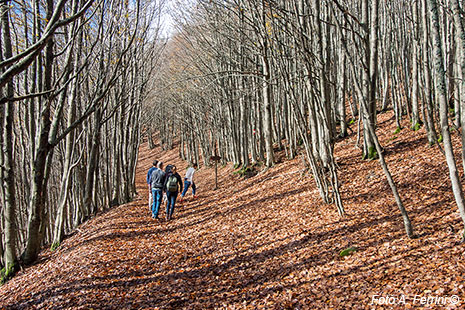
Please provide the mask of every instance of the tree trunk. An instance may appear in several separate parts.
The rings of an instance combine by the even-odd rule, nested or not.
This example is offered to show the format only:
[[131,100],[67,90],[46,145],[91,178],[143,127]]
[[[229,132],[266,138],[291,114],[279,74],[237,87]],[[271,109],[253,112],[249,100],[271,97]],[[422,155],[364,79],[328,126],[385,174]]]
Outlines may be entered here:
[[[52,98],[48,96],[40,114],[39,137],[34,156],[35,159],[33,165],[31,193],[29,207],[30,205],[28,224],[28,236],[25,249],[22,255],[24,263],[29,264],[35,261],[40,250],[41,244],[43,240],[43,228],[45,208],[46,190],[47,184],[46,171],[47,159],[51,146],[48,139],[51,127],[51,102]],[[54,43],[52,38],[47,43],[45,50],[44,79],[44,85],[43,89],[46,91],[52,88],[53,48]],[[47,0],[47,13],[46,17],[49,21],[53,10],[53,0]]]
[[[61,180],[61,184],[57,211],[55,221],[55,225],[53,235],[52,250],[59,246],[64,236],[65,210],[68,199],[68,195],[70,187],[71,172],[73,168],[72,162],[74,146],[74,133],[72,132],[65,138],[65,155],[63,167],[63,175]],[[68,109],[67,122],[67,126],[69,126],[74,122],[76,110],[75,104],[76,102],[77,80],[75,80],[73,85],[69,102],[70,105]]]
[[458,84],[459,102],[461,123],[462,127],[461,131],[462,145],[462,165],[465,172],[465,134],[464,129],[463,122],[465,122],[465,79],[465,25],[464,25],[461,13],[463,8],[460,7],[458,0],[452,0],[451,4],[452,4],[453,15],[456,31],[457,47],[458,51],[457,55],[458,69]]
[[425,98],[424,103],[427,112],[425,121],[427,133],[427,137],[430,145],[434,145],[438,141],[434,122],[434,113],[432,93],[432,82],[431,73],[429,65],[429,53],[428,55],[429,47],[428,45],[429,41],[428,18],[427,20],[428,13],[427,4],[427,0],[422,0],[422,14],[423,36],[422,40],[423,60],[424,77],[425,83],[424,88]]
[[[2,115],[2,150],[2,181],[3,193],[2,202],[4,203],[2,216],[4,231],[4,237],[3,260],[5,268],[5,280],[14,274],[17,268],[17,253],[16,244],[17,238],[16,215],[15,169],[13,151],[14,131],[13,133],[15,103],[9,100],[14,96],[14,90],[13,79],[6,84],[6,95],[1,88],[1,95],[5,95],[7,100]],[[10,1],[6,1],[1,4],[1,14],[2,48],[4,54],[1,58],[5,57],[7,59],[12,57],[12,47],[9,20],[9,5]]]
[[419,48],[418,39],[419,35],[418,26],[419,21],[418,18],[418,1],[414,1],[412,10],[413,12],[413,20],[414,26],[413,24],[414,29],[413,34],[414,38],[413,43],[412,66],[412,114],[411,127],[413,130],[417,130],[421,127],[420,120],[419,112],[418,95],[418,82],[419,78],[418,69],[418,52]]
[[[266,166],[270,167],[274,165],[273,137],[272,118],[271,88],[270,79],[271,75],[270,68],[270,64],[268,55],[269,51],[267,33],[264,33],[261,39],[262,40],[261,45],[262,50],[260,56],[262,66],[262,70],[263,74],[261,85],[264,115],[263,123],[264,127],[263,127],[265,143],[266,153]],[[262,19],[263,25],[266,30],[266,22],[265,3],[266,2],[262,1]]]
[[101,121],[102,113],[100,108],[98,108],[94,115],[94,121],[93,123],[94,127],[92,130],[90,150],[86,175],[86,180],[84,192],[84,205],[86,209],[90,211],[90,213],[95,213],[96,206],[93,204],[97,203],[92,199],[95,179],[95,173],[98,168],[97,166],[97,162],[99,154],[100,139],[101,129]]
[[340,133],[339,135],[342,139],[348,135],[347,131],[346,110],[345,102],[346,82],[346,64],[345,55],[341,46],[339,44],[339,70],[340,70],[338,75],[339,79],[338,78],[337,99],[338,112],[340,127]]
[[374,0],[372,10],[372,15],[371,24],[370,26],[369,13],[369,0],[363,0],[362,5],[362,24],[365,35],[363,39],[365,48],[364,62],[365,66],[362,73],[363,84],[363,97],[367,99],[360,98],[367,101],[367,109],[363,115],[363,125],[364,140],[363,157],[367,159],[375,159],[377,156],[373,139],[369,132],[370,125],[374,127],[376,126],[376,102],[374,96],[374,91],[373,87],[377,82],[372,80],[372,75],[376,76],[377,68],[370,67],[377,62],[377,33],[378,21],[377,16],[378,0]]

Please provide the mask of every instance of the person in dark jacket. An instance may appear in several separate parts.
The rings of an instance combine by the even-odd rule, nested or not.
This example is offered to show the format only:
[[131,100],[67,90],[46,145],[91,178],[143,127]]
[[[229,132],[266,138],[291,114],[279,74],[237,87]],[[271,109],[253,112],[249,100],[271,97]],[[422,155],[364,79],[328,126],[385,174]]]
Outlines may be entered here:
[[163,189],[165,182],[166,175],[164,171],[163,170],[163,162],[160,161],[158,164],[158,169],[154,170],[151,175],[151,186],[153,199],[152,210],[152,217],[156,219],[158,219],[159,208],[161,204],[162,199]]
[[164,189],[166,193],[167,197],[166,215],[166,219],[169,220],[172,218],[174,211],[176,200],[178,193],[183,190],[183,185],[181,177],[176,170],[176,166],[173,165],[170,172],[165,179]]
[[[165,173],[168,177],[168,175],[171,171],[171,168],[174,166],[170,164],[168,164],[165,168]],[[167,196],[165,191],[165,194],[163,196],[162,203],[165,203],[167,200]]]

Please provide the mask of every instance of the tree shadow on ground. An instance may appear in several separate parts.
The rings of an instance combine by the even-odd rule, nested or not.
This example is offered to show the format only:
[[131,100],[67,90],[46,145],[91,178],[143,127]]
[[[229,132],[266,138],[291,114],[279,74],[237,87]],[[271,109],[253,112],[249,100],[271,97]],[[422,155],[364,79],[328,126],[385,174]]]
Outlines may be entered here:
[[[267,283],[276,283],[293,272],[298,272],[324,265],[339,259],[337,250],[330,248],[313,251],[297,262],[287,262],[285,258],[290,253],[294,253],[306,248],[313,249],[323,243],[332,242],[342,234],[348,235],[369,227],[373,227],[396,220],[394,216],[384,216],[368,222],[362,222],[351,225],[344,225],[328,232],[323,229],[319,232],[305,232],[302,236],[293,235],[265,244],[260,244],[243,250],[232,255],[226,255],[204,261],[199,265],[179,260],[172,262],[176,265],[158,269],[154,261],[142,263],[123,258],[104,262],[113,265],[139,266],[134,269],[128,268],[123,271],[103,276],[82,277],[62,285],[54,286],[32,296],[24,297],[8,307],[15,308],[40,307],[46,300],[54,300],[57,308],[75,306],[77,301],[84,301],[83,307],[97,306],[102,307],[102,303],[91,301],[95,292],[138,290],[145,293],[136,300],[112,299],[105,299],[103,306],[111,308],[117,305],[125,308],[135,304],[169,307],[187,307],[196,300],[203,304],[219,305],[234,301],[244,301],[244,296],[237,292],[247,290],[246,301],[258,301],[274,292],[279,292],[292,286],[275,285],[261,292],[253,289]],[[367,248],[376,247],[384,243],[400,239],[401,233],[395,233],[379,239],[362,238],[359,243],[366,243],[359,249],[362,251]],[[378,269],[380,264],[390,264],[390,259],[382,262],[374,258],[367,264],[352,267],[333,275],[325,275],[325,277],[346,276],[350,273],[357,273],[360,267]],[[269,249],[269,245],[287,239],[288,241]],[[270,264],[271,260],[280,259],[280,264]],[[185,263],[192,268],[185,270]],[[268,245],[266,249],[259,251],[264,245]],[[395,227],[391,226],[391,232],[395,232]],[[121,236],[109,236],[113,238],[121,238]],[[317,277],[310,281],[318,281]],[[72,300],[66,297],[73,296]]]

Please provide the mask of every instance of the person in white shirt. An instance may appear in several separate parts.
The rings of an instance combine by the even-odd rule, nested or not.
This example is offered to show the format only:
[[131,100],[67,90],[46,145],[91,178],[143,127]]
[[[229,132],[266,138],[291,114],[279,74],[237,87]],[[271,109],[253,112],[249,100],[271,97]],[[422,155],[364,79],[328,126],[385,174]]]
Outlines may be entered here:
[[179,200],[181,201],[184,199],[183,198],[187,192],[188,188],[192,185],[192,194],[195,199],[196,197],[195,192],[196,194],[196,188],[194,180],[194,175],[196,170],[198,166],[195,162],[192,167],[188,168],[184,180],[184,189],[181,195],[181,199]]

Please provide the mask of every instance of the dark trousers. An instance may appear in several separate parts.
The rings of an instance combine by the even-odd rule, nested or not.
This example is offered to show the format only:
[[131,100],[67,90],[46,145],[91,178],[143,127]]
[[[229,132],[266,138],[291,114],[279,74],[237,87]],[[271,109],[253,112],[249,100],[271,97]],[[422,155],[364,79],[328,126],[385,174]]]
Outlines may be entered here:
[[175,205],[178,193],[179,192],[169,192],[169,190],[166,194],[167,196],[167,198],[166,213],[169,220],[172,216],[174,212]]

